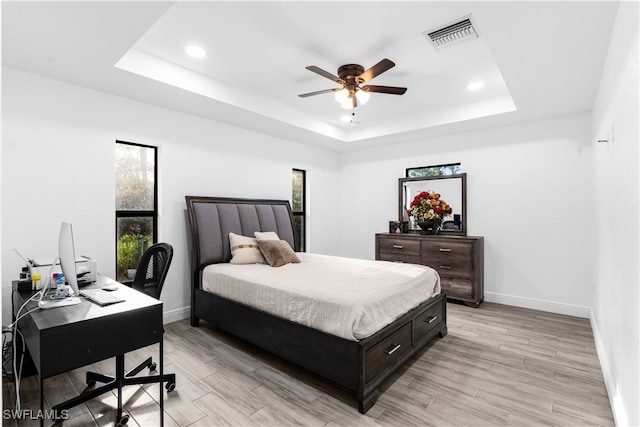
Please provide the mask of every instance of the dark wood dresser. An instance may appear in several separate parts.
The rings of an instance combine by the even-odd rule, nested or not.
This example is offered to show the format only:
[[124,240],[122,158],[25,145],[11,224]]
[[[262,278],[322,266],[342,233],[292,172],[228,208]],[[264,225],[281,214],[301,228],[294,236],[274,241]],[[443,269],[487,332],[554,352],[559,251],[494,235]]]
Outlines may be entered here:
[[405,234],[380,233],[376,235],[375,258],[379,260],[420,264],[430,266],[440,274],[442,290],[447,293],[448,299],[460,300],[471,306],[478,307],[484,298],[484,250],[483,237],[469,236],[424,235],[411,233]]

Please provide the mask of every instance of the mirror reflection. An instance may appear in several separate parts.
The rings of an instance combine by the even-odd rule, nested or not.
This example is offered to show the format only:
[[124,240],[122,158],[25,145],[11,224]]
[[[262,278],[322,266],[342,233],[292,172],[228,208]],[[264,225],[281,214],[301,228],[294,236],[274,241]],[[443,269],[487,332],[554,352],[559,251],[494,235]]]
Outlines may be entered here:
[[407,212],[410,208],[410,204],[414,197],[423,191],[434,192],[439,193],[444,200],[451,206],[453,210],[451,216],[446,217],[440,232],[445,233],[466,235],[466,173],[453,175],[413,178],[399,178],[399,221],[409,221],[409,226],[410,230],[416,230],[415,225]]

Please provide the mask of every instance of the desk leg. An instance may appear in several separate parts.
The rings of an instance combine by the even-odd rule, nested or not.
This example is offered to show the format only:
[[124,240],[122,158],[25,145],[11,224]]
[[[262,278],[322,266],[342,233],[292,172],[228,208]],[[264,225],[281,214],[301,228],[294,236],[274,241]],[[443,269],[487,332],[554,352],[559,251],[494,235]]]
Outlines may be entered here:
[[160,409],[160,426],[163,427],[164,425],[164,384],[163,377],[164,379],[163,360],[163,333],[161,336],[159,343],[159,362],[160,370],[159,374],[161,380],[159,381],[160,397],[160,403],[159,401]]
[[117,413],[116,422],[119,423],[121,422],[123,413],[122,408],[122,391],[124,380],[124,354],[116,355],[116,377],[115,381],[117,385]]
[[39,379],[40,399],[40,427],[44,427],[44,381],[42,375],[38,375]]

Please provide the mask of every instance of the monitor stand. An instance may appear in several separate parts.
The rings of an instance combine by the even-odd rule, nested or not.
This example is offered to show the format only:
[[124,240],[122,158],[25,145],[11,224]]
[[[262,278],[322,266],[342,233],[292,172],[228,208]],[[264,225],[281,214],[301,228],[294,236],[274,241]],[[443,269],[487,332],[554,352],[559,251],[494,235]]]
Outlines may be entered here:
[[40,300],[38,303],[39,308],[43,309],[47,309],[68,306],[82,303],[79,297],[66,297],[68,298],[58,299]]

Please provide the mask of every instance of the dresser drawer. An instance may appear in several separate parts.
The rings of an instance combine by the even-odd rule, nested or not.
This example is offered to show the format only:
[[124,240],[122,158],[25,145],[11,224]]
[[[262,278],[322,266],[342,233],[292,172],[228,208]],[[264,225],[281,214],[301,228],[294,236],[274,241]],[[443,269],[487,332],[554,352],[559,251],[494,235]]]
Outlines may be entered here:
[[411,348],[411,322],[409,322],[391,335],[366,351],[366,376],[365,381],[367,382],[381,372],[394,361]]
[[412,341],[414,345],[430,331],[434,329],[443,319],[443,304],[436,304],[425,311],[415,318],[414,318],[412,323],[413,331],[413,337]]
[[446,292],[448,297],[455,299],[457,297],[467,299],[473,298],[473,283],[471,279],[466,279],[454,277],[449,277],[445,275],[441,275],[441,284],[442,292]]
[[413,255],[420,256],[420,241],[418,240],[401,239],[387,238],[380,238],[379,241],[379,249],[380,253],[395,254],[409,255]]
[[423,264],[435,269],[441,276],[449,276],[465,278],[471,278],[473,274],[473,269],[471,260],[467,259],[450,258],[452,259],[440,258],[429,259],[422,257]]
[[427,242],[425,241],[422,248],[422,252],[426,259],[438,258],[457,259],[462,259],[467,260],[471,259],[473,251],[473,244],[466,242],[436,241]]
[[401,254],[389,253],[379,252],[379,260],[385,261],[400,262],[404,263],[421,264],[421,257],[418,255],[407,255]]
[[484,238],[479,236],[469,236],[447,235],[443,232],[437,235],[422,235],[414,233],[401,234],[391,233],[382,233],[376,234],[376,246],[375,259],[380,260],[426,265],[436,270],[440,276],[443,290],[449,299],[461,300],[466,304],[476,307],[484,300]]

